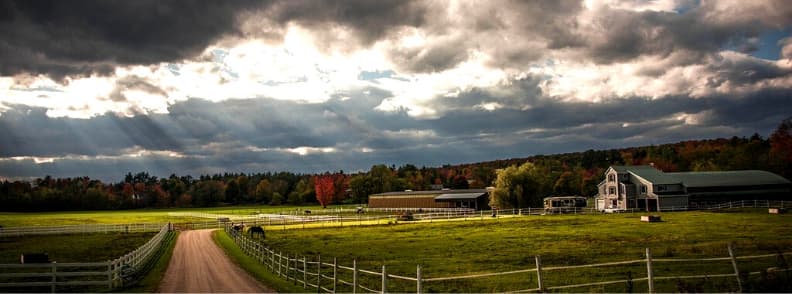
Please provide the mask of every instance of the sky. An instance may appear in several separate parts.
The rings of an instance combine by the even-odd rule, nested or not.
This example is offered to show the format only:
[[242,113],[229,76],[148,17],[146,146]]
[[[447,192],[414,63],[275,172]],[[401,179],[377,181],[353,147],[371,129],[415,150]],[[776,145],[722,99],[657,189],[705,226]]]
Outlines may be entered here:
[[343,170],[347,172],[366,171],[374,164],[431,166],[580,151],[677,142],[682,140],[770,134],[792,111],[792,6],[786,1],[686,1],[682,0],[636,1],[425,1],[391,0],[323,1],[169,1],[147,0],[125,1],[0,1],[0,179],[84,176],[118,182],[126,173],[144,171],[157,176],[244,172],[288,171],[306,173]]

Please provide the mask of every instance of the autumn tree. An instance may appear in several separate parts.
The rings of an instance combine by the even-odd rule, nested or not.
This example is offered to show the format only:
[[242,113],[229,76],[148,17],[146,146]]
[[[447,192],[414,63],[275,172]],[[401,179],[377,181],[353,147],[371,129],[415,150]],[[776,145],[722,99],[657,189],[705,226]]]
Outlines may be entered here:
[[273,194],[271,185],[268,179],[263,179],[256,185],[255,192],[255,196],[254,201],[262,203],[269,203],[272,198],[272,194]]
[[170,207],[172,202],[171,195],[166,192],[162,188],[159,184],[153,185],[152,192],[156,201],[156,206],[159,207]]
[[331,175],[325,174],[327,175],[315,176],[314,178],[316,199],[324,209],[332,201],[335,193],[334,181],[334,177]]

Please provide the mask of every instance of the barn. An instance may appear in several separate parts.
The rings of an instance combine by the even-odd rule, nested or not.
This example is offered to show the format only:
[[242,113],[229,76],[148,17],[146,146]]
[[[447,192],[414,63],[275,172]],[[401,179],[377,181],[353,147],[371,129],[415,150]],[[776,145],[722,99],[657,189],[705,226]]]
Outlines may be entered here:
[[741,200],[788,200],[792,194],[792,182],[774,173],[758,170],[695,172],[663,172],[651,166],[611,166],[605,173],[605,179],[598,186],[599,193],[597,197],[596,206],[598,210],[619,210],[634,209],[652,211],[686,209],[693,208],[710,204]]
[[368,208],[398,208],[407,210],[430,209],[444,209],[463,208],[479,210],[484,210],[489,209],[488,202],[489,202],[488,191],[485,189],[472,189],[446,190],[413,191],[391,192],[369,195]]

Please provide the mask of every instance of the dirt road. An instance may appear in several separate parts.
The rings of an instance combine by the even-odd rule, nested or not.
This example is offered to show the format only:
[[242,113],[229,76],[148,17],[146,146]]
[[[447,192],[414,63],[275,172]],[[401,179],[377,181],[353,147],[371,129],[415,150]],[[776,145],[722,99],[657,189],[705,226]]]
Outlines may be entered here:
[[192,230],[180,232],[174,251],[164,278],[157,292],[172,293],[239,293],[272,292],[275,291],[262,285],[231,261],[225,254],[214,242],[212,238],[212,230]]

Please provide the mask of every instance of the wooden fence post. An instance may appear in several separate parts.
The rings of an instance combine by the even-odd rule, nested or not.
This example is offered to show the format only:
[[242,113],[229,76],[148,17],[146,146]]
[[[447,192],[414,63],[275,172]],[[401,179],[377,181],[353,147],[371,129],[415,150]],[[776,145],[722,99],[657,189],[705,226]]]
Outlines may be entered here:
[[737,264],[736,258],[733,252],[732,243],[728,243],[728,250],[734,270],[735,277],[738,285],[738,292],[743,292],[742,283],[739,273],[739,270]]
[[542,266],[540,254],[535,256],[537,275],[537,279],[538,287],[539,291],[545,290],[544,289],[542,273]]
[[281,276],[281,271],[282,257],[282,253],[283,252],[279,251],[278,258],[278,276]]
[[321,255],[318,255],[317,258],[317,282],[316,286],[317,288],[317,293],[320,293],[321,291]]
[[108,260],[107,263],[107,270],[108,286],[108,290],[112,290],[113,288],[112,268],[112,266],[113,262]]
[[646,248],[646,260],[647,272],[648,292],[650,293],[654,293],[654,283],[653,278],[654,278],[652,266],[652,261],[651,252],[650,248]]
[[303,288],[306,289],[307,287],[307,263],[306,258],[307,257],[303,256]]
[[293,273],[294,285],[298,285],[299,279],[298,273],[299,275],[298,261],[297,254],[295,254],[293,262]]
[[52,262],[51,264],[52,268],[51,289],[51,293],[55,293],[57,280],[57,262]]
[[384,265],[382,266],[382,270],[381,277],[382,275],[381,288],[381,293],[383,294],[387,293],[387,275],[386,266]]
[[356,259],[353,259],[353,288],[352,292],[353,294],[357,292],[356,291],[358,287],[358,269],[356,261]]
[[289,281],[290,277],[290,272],[291,268],[290,267],[290,263],[289,254],[287,253],[285,257],[285,268],[284,277],[287,282]]
[[416,294],[420,294],[423,292],[422,289],[422,275],[421,266],[419,265],[417,265],[416,280]]
[[338,266],[337,262],[337,258],[334,257],[333,262],[333,293],[336,293],[338,279],[337,274]]

